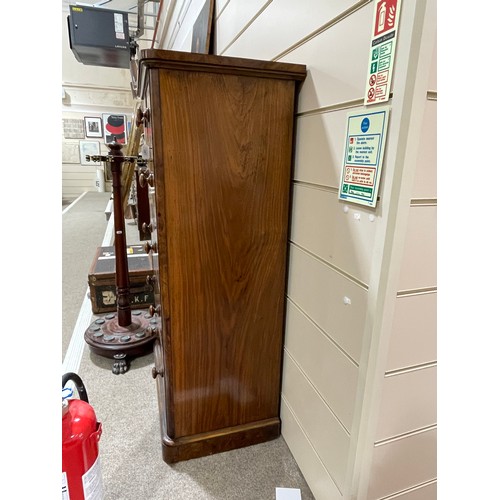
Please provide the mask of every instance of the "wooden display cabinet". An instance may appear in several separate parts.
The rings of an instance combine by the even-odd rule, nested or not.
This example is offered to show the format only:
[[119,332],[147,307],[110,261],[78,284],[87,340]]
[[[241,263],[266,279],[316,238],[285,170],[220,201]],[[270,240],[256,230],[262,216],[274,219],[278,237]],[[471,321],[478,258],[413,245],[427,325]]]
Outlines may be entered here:
[[149,186],[151,240],[146,246],[154,255],[155,312],[161,318],[153,371],[157,385],[164,461],[170,463],[267,441],[280,435],[279,411],[284,327],[285,291],[295,107],[299,86],[307,74],[303,65],[150,49],[141,52],[139,62],[138,93],[143,103],[135,119],[144,125],[144,155],[148,164],[139,171],[140,184]]

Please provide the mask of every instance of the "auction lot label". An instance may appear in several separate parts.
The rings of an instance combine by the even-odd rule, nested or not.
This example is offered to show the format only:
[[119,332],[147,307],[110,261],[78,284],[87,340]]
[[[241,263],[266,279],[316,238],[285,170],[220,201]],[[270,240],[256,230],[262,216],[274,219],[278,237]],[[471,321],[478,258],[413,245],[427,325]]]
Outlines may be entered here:
[[347,115],[347,130],[344,151],[344,159],[339,191],[339,199],[375,208],[377,201],[377,196],[386,140],[387,129],[390,107],[384,107],[372,112],[357,112]]

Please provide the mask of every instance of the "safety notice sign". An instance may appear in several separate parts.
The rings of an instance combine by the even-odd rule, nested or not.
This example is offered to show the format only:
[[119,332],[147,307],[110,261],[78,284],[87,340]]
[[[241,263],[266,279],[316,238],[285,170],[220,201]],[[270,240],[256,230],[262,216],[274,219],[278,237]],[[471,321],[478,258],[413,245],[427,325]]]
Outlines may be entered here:
[[396,48],[397,34],[399,19],[399,14],[402,0],[376,0],[375,7],[367,81],[365,93],[364,104],[369,105],[377,103],[386,102],[389,98]]
[[352,113],[347,116],[347,131],[344,150],[343,168],[340,181],[339,199],[372,207],[376,207],[381,170],[384,154],[388,121],[390,108],[384,107],[372,112],[360,113],[361,112]]

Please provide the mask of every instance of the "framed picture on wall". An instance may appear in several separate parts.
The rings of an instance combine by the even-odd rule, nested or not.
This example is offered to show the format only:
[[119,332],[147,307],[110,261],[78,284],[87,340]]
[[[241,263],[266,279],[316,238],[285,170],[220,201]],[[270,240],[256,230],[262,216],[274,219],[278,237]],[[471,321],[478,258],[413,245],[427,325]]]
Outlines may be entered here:
[[102,125],[102,121],[100,117],[84,117],[85,127],[85,134],[87,138],[100,138],[103,136]]
[[83,165],[96,165],[96,166],[101,164],[101,162],[93,162],[92,160],[88,161],[86,160],[86,156],[99,155],[100,153],[100,145],[99,141],[79,141],[80,157],[80,164]]
[[103,114],[104,141],[107,145],[115,141],[120,144],[127,144],[127,129],[126,116],[117,114]]
[[65,139],[84,139],[84,122],[80,119],[63,119],[63,131]]

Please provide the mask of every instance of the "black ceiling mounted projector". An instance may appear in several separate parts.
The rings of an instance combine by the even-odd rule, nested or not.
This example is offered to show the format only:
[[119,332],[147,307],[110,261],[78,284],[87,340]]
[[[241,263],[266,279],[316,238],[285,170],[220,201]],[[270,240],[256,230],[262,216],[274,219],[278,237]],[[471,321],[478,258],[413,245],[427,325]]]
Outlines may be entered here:
[[86,65],[123,68],[130,68],[131,48],[129,29],[128,13],[124,12],[78,5],[69,5],[70,13],[67,19],[69,35],[70,47],[78,61]]

